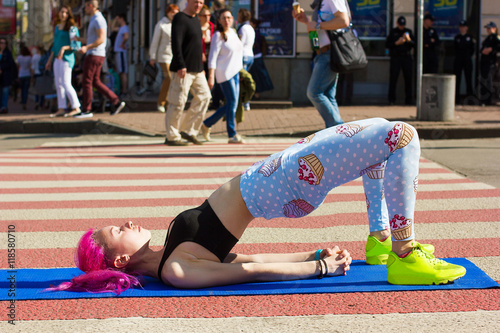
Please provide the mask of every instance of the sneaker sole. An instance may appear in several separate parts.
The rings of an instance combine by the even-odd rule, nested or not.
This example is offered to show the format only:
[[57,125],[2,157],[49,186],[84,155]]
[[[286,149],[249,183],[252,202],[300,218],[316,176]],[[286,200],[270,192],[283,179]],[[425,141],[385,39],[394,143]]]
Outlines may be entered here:
[[412,276],[410,277],[400,276],[402,275],[396,276],[392,276],[388,275],[388,280],[387,278],[388,283],[395,285],[442,285],[451,283],[463,277],[467,273],[463,272],[465,273],[459,275],[436,281],[428,278],[422,277],[421,278]]

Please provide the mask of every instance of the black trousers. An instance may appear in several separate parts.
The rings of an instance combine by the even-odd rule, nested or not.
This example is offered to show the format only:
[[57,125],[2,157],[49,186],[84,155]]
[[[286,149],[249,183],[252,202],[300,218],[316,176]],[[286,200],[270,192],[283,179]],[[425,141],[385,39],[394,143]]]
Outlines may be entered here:
[[424,74],[428,73],[430,74],[434,74],[438,72],[438,65],[439,63],[437,55],[433,52],[423,52],[423,60],[422,58],[423,64],[423,72]]
[[479,89],[478,99],[484,104],[488,105],[492,104],[492,98],[494,93],[493,88],[493,77],[495,70],[495,65],[488,63],[481,63],[480,66]]
[[402,69],[405,86],[405,104],[412,104],[412,60],[411,56],[392,56],[390,60],[390,77],[388,98],[390,103],[394,103],[396,100],[396,86],[399,73]]
[[472,72],[473,64],[471,58],[455,58],[454,65],[454,73],[456,76],[456,99],[459,100],[461,83],[462,71],[464,74],[466,85],[466,92],[467,96],[473,95]]

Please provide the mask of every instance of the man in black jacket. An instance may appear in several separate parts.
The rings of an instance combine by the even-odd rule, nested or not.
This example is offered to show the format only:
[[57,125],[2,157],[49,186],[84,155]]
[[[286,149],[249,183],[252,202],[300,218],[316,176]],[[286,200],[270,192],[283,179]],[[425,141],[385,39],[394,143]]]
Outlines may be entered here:
[[[173,57],[170,67],[172,77],[167,100],[169,104],[165,115],[166,131],[166,145],[175,146],[184,146],[189,143],[181,141],[181,137],[195,144],[202,144],[196,137],[200,128],[211,97],[210,90],[204,72],[202,60],[202,35],[200,22],[197,16],[203,5],[203,0],[188,0],[186,8],[181,12],[175,15],[172,24],[172,49]],[[193,96],[190,107],[186,112],[181,124],[181,118],[190,90]]]
[[412,31],[406,28],[406,21],[405,17],[401,16],[397,19],[397,27],[391,30],[386,40],[386,47],[390,52],[390,78],[388,100],[389,98],[389,104],[394,104],[396,100],[396,85],[399,72],[402,70],[405,83],[405,103],[409,105],[413,104],[412,93],[412,60],[411,51],[414,46],[414,39]]
[[433,27],[434,19],[432,15],[428,14],[424,15],[423,38],[423,73],[429,73],[434,74],[438,72],[439,59],[438,58],[438,48],[440,44],[439,34]]
[[500,48],[500,37],[498,34],[498,29],[496,23],[490,21],[485,27],[488,35],[482,44],[480,51],[480,70],[479,83],[480,87],[478,96],[482,105],[493,105],[493,94],[494,96],[493,78],[496,68],[497,53]]
[[463,70],[466,84],[466,93],[468,97],[473,95],[472,73],[473,63],[472,58],[475,48],[475,41],[472,35],[468,33],[468,26],[466,20],[461,20],[459,26],[459,31],[461,32],[454,37],[455,54],[454,65],[454,73],[456,76],[456,102],[460,102],[460,91],[462,71]]

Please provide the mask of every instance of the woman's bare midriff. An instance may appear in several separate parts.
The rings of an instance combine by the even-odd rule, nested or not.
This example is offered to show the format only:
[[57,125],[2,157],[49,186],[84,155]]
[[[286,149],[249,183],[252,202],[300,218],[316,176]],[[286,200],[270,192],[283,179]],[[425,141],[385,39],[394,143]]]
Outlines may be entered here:
[[208,200],[212,208],[223,224],[236,238],[240,239],[247,226],[254,218],[250,213],[241,195],[240,188],[240,176],[237,176],[223,185],[210,196]]

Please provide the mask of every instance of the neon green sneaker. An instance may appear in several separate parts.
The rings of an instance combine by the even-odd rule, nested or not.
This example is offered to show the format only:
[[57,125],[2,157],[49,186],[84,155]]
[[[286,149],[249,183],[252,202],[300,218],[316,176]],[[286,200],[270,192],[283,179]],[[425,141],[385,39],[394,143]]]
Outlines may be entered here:
[[388,282],[397,285],[421,285],[446,284],[464,276],[466,272],[465,268],[461,266],[448,263],[445,261],[435,258],[433,255],[423,251],[421,245],[417,244],[411,253],[405,257],[401,258],[391,251],[387,260]]
[[[372,236],[368,236],[366,247],[366,263],[370,265],[386,265],[389,254],[392,250],[392,242],[389,236],[385,241],[381,242],[376,238]],[[420,244],[417,242],[414,243],[421,246],[422,250],[430,254],[433,254],[435,249],[433,245],[429,244]]]

